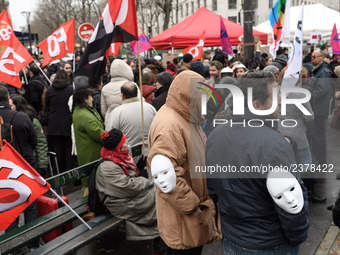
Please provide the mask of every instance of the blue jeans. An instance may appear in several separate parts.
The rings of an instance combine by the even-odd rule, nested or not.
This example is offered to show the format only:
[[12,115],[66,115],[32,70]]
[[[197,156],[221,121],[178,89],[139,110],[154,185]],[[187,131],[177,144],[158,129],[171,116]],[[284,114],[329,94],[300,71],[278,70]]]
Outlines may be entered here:
[[242,247],[230,241],[225,238],[223,238],[223,243],[224,255],[298,255],[299,250],[299,246],[293,247],[290,246],[286,244],[281,245],[270,249],[262,250],[249,249],[249,248]]
[[297,164],[303,164],[303,168],[304,172],[308,172],[306,171],[309,170],[310,166],[311,163],[312,165],[312,157],[311,152],[308,146],[307,148],[299,150],[298,151],[296,156],[296,160]]

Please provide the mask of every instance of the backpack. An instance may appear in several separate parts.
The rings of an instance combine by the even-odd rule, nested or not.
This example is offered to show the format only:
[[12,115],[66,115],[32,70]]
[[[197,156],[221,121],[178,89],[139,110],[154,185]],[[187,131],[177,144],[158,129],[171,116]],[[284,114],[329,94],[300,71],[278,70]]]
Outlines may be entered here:
[[16,111],[10,111],[9,115],[8,115],[6,120],[4,120],[0,115],[0,151],[4,147],[3,140],[4,139],[13,146],[14,142],[13,127],[11,123],[16,113]]
[[107,196],[104,197],[103,201],[99,198],[98,192],[96,188],[96,175],[97,169],[100,164],[105,161],[107,161],[107,159],[102,158],[95,166],[90,175],[88,179],[88,184],[89,192],[87,206],[89,211],[94,213],[96,216],[104,213],[108,210],[104,204],[104,202]]

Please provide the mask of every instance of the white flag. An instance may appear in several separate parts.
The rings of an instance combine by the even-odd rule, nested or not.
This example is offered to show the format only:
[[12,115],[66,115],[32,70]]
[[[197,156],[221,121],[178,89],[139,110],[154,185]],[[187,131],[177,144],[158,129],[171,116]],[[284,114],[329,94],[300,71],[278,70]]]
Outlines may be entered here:
[[285,14],[285,18],[284,25],[282,30],[281,39],[286,38],[290,39],[290,0],[286,0]]
[[293,49],[292,49],[288,60],[287,65],[282,84],[282,87],[291,87],[295,85],[298,80],[299,76],[300,73],[302,69],[303,49],[303,14],[304,6],[302,3],[300,15],[297,25],[297,28],[295,32],[293,43]]

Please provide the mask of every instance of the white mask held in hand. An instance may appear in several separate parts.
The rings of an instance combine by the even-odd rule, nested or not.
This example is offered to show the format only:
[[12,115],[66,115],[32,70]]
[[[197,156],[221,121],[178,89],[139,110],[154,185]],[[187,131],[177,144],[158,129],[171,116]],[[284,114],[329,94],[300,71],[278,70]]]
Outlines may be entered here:
[[275,203],[281,208],[285,211],[292,214],[298,214],[302,209],[304,205],[304,201],[303,194],[301,187],[296,178],[290,173],[278,168],[277,167],[274,171],[269,173],[267,179],[266,185],[269,192]]
[[151,173],[154,180],[154,183],[160,188],[163,193],[169,193],[173,191],[175,189],[176,185],[176,174],[173,166],[169,158],[159,154],[152,158],[151,165]]

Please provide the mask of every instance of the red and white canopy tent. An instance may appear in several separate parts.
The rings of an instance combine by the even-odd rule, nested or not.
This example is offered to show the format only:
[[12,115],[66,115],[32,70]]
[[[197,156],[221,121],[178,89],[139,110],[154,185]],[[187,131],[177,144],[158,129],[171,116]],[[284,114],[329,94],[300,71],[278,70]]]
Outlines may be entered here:
[[[151,44],[157,49],[169,49],[173,47],[178,49],[182,49],[197,43],[200,35],[205,31],[205,41],[204,46],[207,47],[220,45],[220,16],[209,10],[204,7],[201,7],[194,13],[182,21],[150,39]],[[223,19],[231,44],[236,45],[240,44],[239,38],[243,33],[243,27],[239,24],[233,22],[224,18]],[[253,31],[253,36],[259,36],[260,40],[262,44],[267,44],[268,34],[254,30]]]

